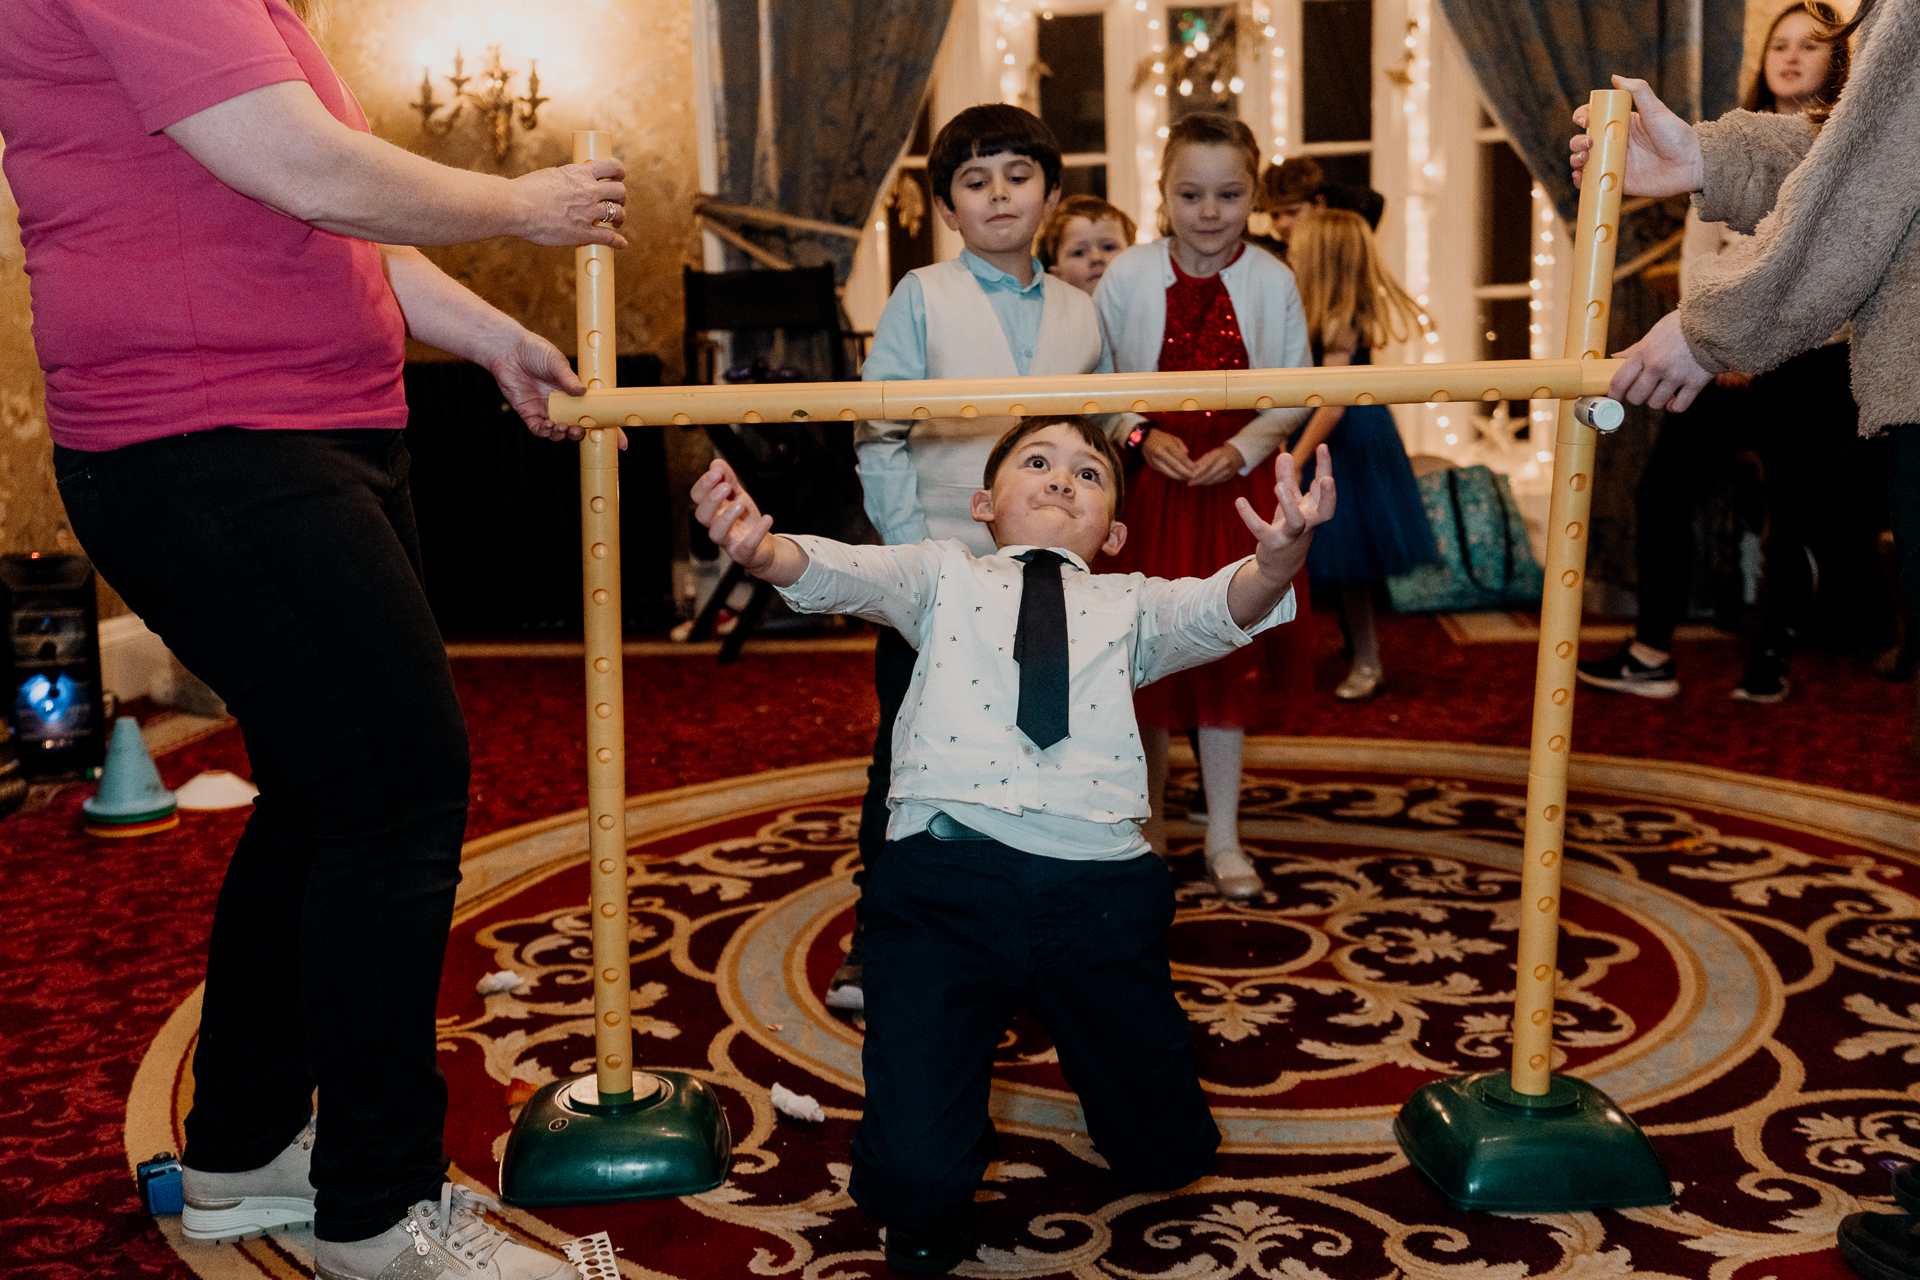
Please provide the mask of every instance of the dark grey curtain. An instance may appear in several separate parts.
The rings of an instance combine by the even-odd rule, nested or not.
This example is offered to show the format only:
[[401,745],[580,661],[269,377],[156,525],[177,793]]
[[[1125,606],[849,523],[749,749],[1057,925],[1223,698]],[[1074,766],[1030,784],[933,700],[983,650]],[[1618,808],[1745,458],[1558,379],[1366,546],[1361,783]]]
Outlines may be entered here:
[[[1611,88],[1612,74],[1646,79],[1666,104],[1685,119],[1712,119],[1737,105],[1746,0],[1439,0],[1489,103],[1520,156],[1571,229],[1578,205],[1567,162],[1572,110],[1595,89]],[[1663,414],[1630,406],[1622,429],[1601,440],[1596,462],[1588,569],[1590,606],[1611,613],[1632,613],[1637,602],[1633,494]],[[1667,309],[1664,300],[1638,276],[1615,284],[1608,351],[1619,351],[1640,338]],[[1623,264],[1681,228],[1686,201],[1677,197],[1624,218],[1616,258]]]
[[1578,200],[1566,163],[1571,111],[1594,90],[1610,88],[1612,74],[1646,79],[1666,103],[1685,119],[1710,119],[1737,105],[1746,0],[1440,0],[1441,8],[1460,41],[1494,113],[1523,160],[1571,226]]
[[[952,0],[713,0],[717,19],[717,77],[721,199],[858,228],[869,215],[881,183],[913,127],[952,8]],[[842,283],[850,267],[855,242],[830,235],[738,227],[742,234],[800,266],[832,262]]]

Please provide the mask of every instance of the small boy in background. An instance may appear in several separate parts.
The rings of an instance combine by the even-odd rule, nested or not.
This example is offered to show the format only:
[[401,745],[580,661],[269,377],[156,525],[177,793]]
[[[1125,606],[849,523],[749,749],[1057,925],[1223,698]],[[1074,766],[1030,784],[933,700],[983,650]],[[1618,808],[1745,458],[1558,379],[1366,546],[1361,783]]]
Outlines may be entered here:
[[[1113,367],[1100,321],[1087,294],[1046,273],[1031,253],[1036,235],[1059,201],[1061,154],[1048,126],[1015,105],[987,104],[963,110],[939,131],[928,154],[928,171],[936,211],[966,246],[956,259],[911,271],[894,291],[878,323],[862,377],[872,381],[1040,376],[1111,372]],[[864,422],[856,431],[855,444],[867,515],[887,545],[955,538],[980,555],[991,554],[992,544],[967,513],[987,454],[1014,419],[983,417]],[[882,854],[893,723],[913,667],[914,654],[896,633],[883,629],[877,638],[874,677],[881,711],[861,826],[859,886]],[[847,956],[830,983],[825,1003],[844,1012],[863,1007],[861,933],[857,927]]]
[[1115,444],[1085,417],[1036,417],[1020,422],[992,447],[968,509],[996,546],[979,558],[957,539],[878,548],[776,534],[722,460],[693,486],[696,517],[736,564],[775,586],[796,612],[850,613],[896,629],[916,656],[894,738],[886,854],[867,881],[864,1062],[865,1110],[852,1146],[851,1197],[886,1226],[886,1261],[906,1274],[943,1274],[973,1256],[973,1200],[994,1140],[987,1104],[996,1049],[1015,1010],[1026,1009],[1047,1029],[1095,1145],[1118,1181],[1132,1191],[1174,1190],[1207,1173],[1220,1138],[1195,1075],[1190,1025],[1175,996],[1164,939],[1175,914],[1172,877],[1140,832],[1150,805],[1132,691],[1167,674],[1217,659],[1295,615],[1290,583],[1336,502],[1328,454],[1319,449],[1315,482],[1302,494],[1285,450],[1276,465],[1278,512],[1270,525],[1242,497],[1236,507],[1258,550],[1204,579],[1091,573],[1094,558],[1119,552],[1127,530],[1114,520],[1123,483]]
[[1123,211],[1104,200],[1090,195],[1076,195],[1062,200],[1041,231],[1036,248],[1037,257],[1048,272],[1091,295],[1112,260],[1134,244],[1138,227]]

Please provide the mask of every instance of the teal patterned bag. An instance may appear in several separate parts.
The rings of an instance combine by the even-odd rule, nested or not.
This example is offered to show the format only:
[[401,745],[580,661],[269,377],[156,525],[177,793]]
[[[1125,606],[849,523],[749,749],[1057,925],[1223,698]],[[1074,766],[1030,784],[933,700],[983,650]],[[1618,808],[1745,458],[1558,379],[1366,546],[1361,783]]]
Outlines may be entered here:
[[1543,571],[1533,556],[1522,517],[1506,477],[1479,465],[1418,476],[1417,481],[1440,555],[1439,561],[1387,579],[1392,604],[1399,612],[1467,612],[1538,606],[1543,592]]

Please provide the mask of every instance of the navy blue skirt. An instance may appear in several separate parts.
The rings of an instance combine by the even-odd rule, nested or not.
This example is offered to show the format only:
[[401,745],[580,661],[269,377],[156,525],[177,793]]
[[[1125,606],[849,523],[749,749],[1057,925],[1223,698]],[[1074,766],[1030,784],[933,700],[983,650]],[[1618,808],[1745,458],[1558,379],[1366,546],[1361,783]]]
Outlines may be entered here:
[[[1335,516],[1315,532],[1307,560],[1309,580],[1316,585],[1342,586],[1370,584],[1438,559],[1438,551],[1404,447],[1390,410],[1384,405],[1348,406],[1327,442],[1337,489]],[[1309,461],[1303,483],[1312,479],[1316,465]]]

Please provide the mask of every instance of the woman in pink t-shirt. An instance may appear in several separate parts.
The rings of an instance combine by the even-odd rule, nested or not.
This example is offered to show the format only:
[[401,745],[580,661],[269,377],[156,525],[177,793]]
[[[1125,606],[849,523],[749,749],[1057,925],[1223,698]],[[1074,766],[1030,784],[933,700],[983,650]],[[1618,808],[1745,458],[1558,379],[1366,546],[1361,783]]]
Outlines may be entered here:
[[[506,1239],[462,1189],[443,1199],[445,1084],[435,1065],[434,1010],[466,816],[468,745],[444,649],[424,595],[408,487],[401,368],[406,334],[487,366],[536,436],[577,439],[545,416],[549,391],[583,389],[558,350],[441,273],[413,246],[515,235],[540,244],[623,244],[623,168],[611,160],[544,170],[512,180],[442,167],[378,140],[289,0],[9,0],[0,7],[0,137],[22,227],[58,482],[75,532],[105,579],[240,718],[260,796],[233,856],[214,917],[185,1158],[186,1234],[224,1240],[313,1220],[319,1274],[372,1280],[422,1252],[461,1272],[477,1257],[506,1280],[573,1275],[569,1265]],[[309,1101],[317,1087],[329,1123],[314,1138]]]

